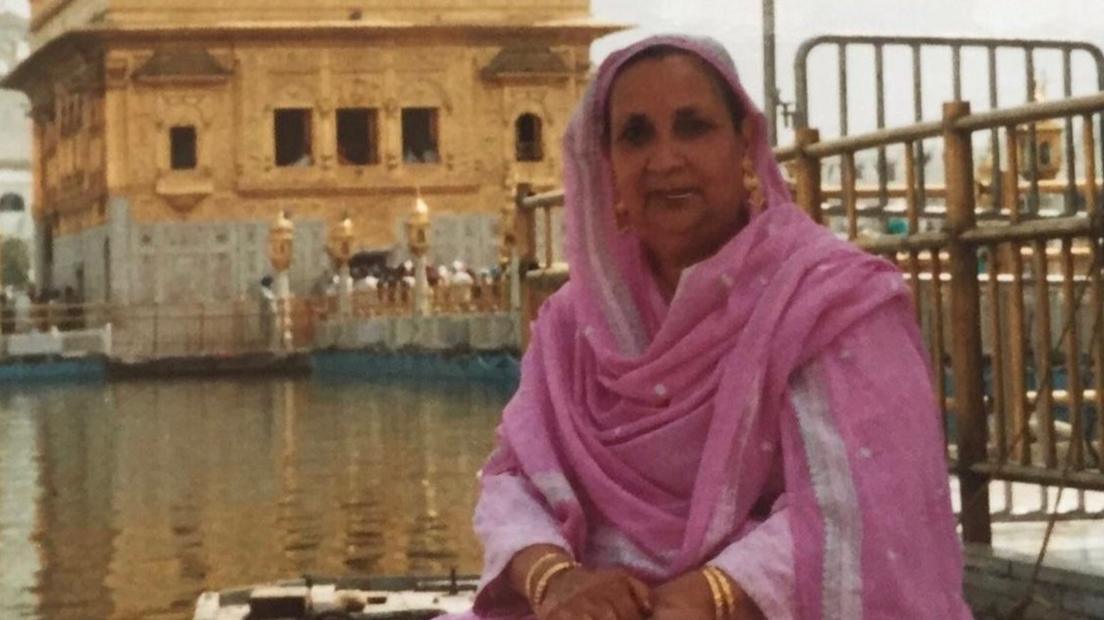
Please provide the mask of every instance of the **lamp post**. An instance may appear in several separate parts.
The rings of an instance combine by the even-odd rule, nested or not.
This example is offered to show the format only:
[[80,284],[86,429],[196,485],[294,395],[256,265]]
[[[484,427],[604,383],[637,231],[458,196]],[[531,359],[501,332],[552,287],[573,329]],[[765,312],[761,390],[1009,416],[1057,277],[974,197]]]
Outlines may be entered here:
[[[1016,132],[1019,154],[1019,175],[1026,180],[1031,180],[1033,163],[1032,156],[1034,156],[1034,167],[1038,180],[1054,180],[1062,168],[1063,160],[1062,139],[1066,128],[1062,122],[1052,118],[1034,124],[1034,127],[1023,125],[1017,126]],[[1041,103],[1046,101],[1043,84],[1040,79],[1032,102]]]
[[419,316],[428,316],[430,312],[428,280],[426,274],[426,257],[429,247],[429,230],[430,222],[428,206],[418,190],[412,215],[406,222],[406,229],[409,251],[415,258],[414,315]]
[[327,246],[327,250],[333,267],[339,278],[338,291],[338,312],[342,321],[347,320],[351,312],[351,306],[352,280],[349,265],[352,253],[353,227],[351,220],[346,213],[342,221],[331,229]]
[[270,228],[269,235],[269,260],[276,273],[274,285],[277,309],[276,313],[278,333],[280,337],[280,345],[285,350],[290,350],[292,343],[290,303],[290,286],[288,272],[292,262],[294,227],[286,212],[281,211]]
[[503,206],[500,212],[501,237],[500,242],[499,260],[503,279],[508,279],[507,297],[502,301],[509,304],[508,310],[520,310],[520,290],[519,263],[516,246],[517,242],[517,236],[516,227],[517,223],[515,202],[511,201]]
[[764,106],[768,124],[768,138],[771,146],[776,146],[778,138],[778,121],[777,117],[778,99],[778,91],[776,83],[776,58],[775,11],[774,0],[763,0],[763,38],[764,60]]

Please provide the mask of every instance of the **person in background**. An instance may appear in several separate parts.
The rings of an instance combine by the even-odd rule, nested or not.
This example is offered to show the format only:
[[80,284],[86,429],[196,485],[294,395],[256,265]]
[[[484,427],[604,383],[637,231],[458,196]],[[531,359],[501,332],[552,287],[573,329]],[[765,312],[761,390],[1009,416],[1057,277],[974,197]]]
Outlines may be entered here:
[[15,318],[14,303],[7,290],[0,291],[0,335],[5,335],[14,333],[15,325]]
[[12,301],[14,320],[14,332],[21,334],[29,332],[33,329],[33,309],[35,294],[33,284],[25,289],[17,290]]
[[63,313],[64,317],[62,331],[83,329],[83,303],[75,288],[71,286],[66,286],[63,291],[61,300],[63,307]]

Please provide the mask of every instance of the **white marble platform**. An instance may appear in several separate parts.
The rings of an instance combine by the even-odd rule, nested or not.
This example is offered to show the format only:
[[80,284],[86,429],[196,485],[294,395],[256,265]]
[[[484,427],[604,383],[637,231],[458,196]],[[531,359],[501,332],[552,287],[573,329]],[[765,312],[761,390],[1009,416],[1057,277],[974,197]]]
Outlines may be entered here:
[[[1038,513],[1045,505],[1045,512],[1058,512],[1060,516],[1056,521],[1044,558],[1044,565],[1099,574],[1104,580],[1104,493],[1064,489],[1060,498],[1058,488],[1021,483],[992,482],[990,486],[990,509],[994,514],[992,526],[994,551],[1005,551],[1036,558],[1041,551],[1049,520],[1042,516],[1030,518],[1031,513]],[[959,505],[958,480],[953,475],[950,480],[953,504],[957,512]],[[1088,513],[1099,518],[1078,517],[1082,513]],[[1000,515],[1010,507],[1010,516]]]

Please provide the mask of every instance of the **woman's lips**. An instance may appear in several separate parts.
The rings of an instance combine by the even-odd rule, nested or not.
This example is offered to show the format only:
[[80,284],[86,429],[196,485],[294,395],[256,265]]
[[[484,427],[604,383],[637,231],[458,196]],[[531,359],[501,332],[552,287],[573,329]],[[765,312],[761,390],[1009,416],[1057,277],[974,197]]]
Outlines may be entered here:
[[649,199],[661,201],[667,203],[677,203],[688,200],[694,197],[699,193],[696,189],[690,188],[675,188],[673,189],[649,191]]
[[693,228],[701,217],[701,193],[693,188],[674,188],[649,192],[645,207],[645,220],[653,226],[659,227],[670,233],[689,230]]

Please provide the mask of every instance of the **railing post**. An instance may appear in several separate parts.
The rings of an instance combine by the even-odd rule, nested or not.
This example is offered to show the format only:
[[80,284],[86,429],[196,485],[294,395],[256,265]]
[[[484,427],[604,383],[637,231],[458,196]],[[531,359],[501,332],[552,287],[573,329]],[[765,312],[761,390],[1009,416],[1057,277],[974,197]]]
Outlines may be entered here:
[[960,483],[963,536],[965,542],[991,544],[991,532],[988,490],[989,476],[973,472],[972,466],[987,462],[987,427],[982,369],[980,290],[977,271],[978,259],[976,246],[960,240],[962,234],[976,227],[973,160],[970,132],[956,129],[953,122],[970,113],[969,102],[954,101],[944,104],[943,115],[944,160],[947,190],[947,222],[950,234],[951,314],[954,333],[952,348],[955,412],[957,420],[958,472]]
[[798,153],[795,161],[796,185],[796,201],[814,221],[823,225],[821,185],[821,168],[819,159],[806,155],[804,148],[820,141],[819,130],[810,128],[798,128],[795,133],[795,137]]

